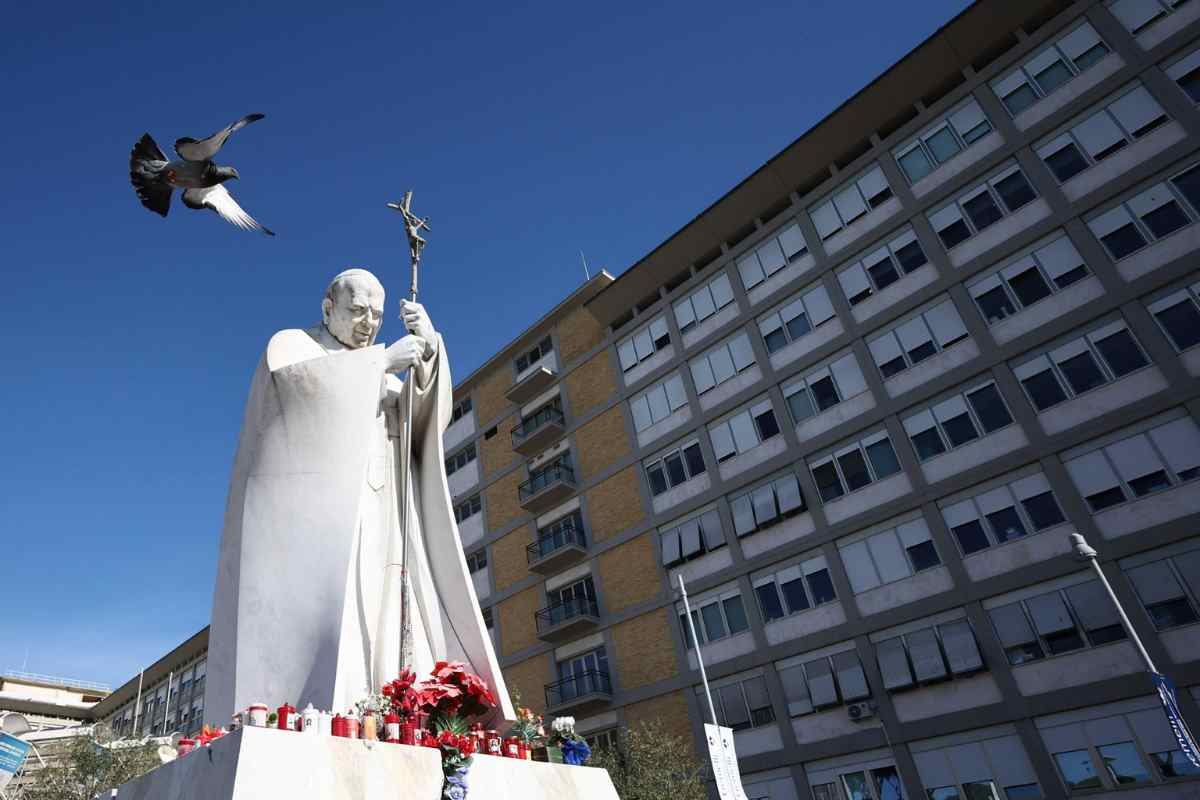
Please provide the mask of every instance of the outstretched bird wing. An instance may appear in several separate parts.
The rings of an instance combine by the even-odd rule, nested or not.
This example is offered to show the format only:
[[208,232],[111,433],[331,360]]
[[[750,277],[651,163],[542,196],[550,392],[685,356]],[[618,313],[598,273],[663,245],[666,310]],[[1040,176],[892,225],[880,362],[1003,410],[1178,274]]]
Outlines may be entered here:
[[183,191],[182,200],[187,207],[194,209],[209,208],[230,223],[245,230],[258,230],[274,237],[274,232],[264,227],[245,212],[229,193],[221,183],[207,188],[191,188]]
[[240,119],[223,129],[200,141],[186,136],[175,141],[174,148],[178,155],[185,160],[198,161],[210,160],[219,150],[230,135],[241,128],[264,117],[262,113],[252,113]]

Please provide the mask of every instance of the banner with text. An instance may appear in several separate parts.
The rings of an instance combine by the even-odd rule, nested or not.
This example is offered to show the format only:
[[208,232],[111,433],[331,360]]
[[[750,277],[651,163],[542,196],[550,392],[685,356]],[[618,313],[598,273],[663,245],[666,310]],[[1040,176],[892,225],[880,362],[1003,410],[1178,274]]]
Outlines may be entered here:
[[720,800],[748,800],[742,785],[735,748],[732,729],[727,727],[705,724],[705,731],[712,769]]
[[6,733],[0,733],[0,788],[6,786],[23,765],[32,747],[31,744]]
[[1173,682],[1166,676],[1152,671],[1151,675],[1156,686],[1169,723],[1179,745],[1186,758],[1196,767],[1200,767],[1200,749],[1181,715],[1176,694],[1176,688]]

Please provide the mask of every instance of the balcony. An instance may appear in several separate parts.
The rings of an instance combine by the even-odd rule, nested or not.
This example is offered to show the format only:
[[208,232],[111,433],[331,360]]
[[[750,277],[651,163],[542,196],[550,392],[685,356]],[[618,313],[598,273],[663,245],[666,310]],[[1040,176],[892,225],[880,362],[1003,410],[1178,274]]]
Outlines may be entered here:
[[609,673],[598,670],[589,670],[545,686],[546,711],[559,716],[567,712],[582,713],[593,711],[610,703],[612,699],[612,688]]
[[553,641],[565,639],[584,633],[597,627],[600,621],[598,603],[594,598],[578,597],[551,605],[534,613],[538,637],[547,641]]
[[505,393],[506,398],[516,404],[525,404],[549,388],[558,379],[558,367],[555,353],[550,352],[516,376],[514,383]]
[[547,405],[511,429],[512,448],[522,455],[530,456],[542,451],[563,435],[565,428],[564,414],[552,405]]
[[564,463],[555,463],[538,470],[526,481],[518,486],[519,502],[522,508],[532,513],[540,513],[549,509],[568,498],[576,490],[576,481],[572,468]]
[[539,536],[537,541],[527,546],[527,560],[529,569],[544,574],[556,573],[586,557],[586,539],[582,529],[570,524],[558,528],[551,533]]

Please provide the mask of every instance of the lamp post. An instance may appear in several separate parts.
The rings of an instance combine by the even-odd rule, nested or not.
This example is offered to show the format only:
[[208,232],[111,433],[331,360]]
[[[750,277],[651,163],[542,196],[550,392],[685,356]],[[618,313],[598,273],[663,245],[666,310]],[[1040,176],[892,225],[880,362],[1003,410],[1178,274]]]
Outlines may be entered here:
[[1175,685],[1169,678],[1158,671],[1137,634],[1097,560],[1097,551],[1089,545],[1081,534],[1071,533],[1070,538],[1075,560],[1088,562],[1107,594],[1117,612],[1123,627],[1139,654],[1151,676],[1172,731],[1185,757],[1196,767],[1200,767],[1200,749],[1185,722],[1179,709]]
[[1098,563],[1096,550],[1090,546],[1080,533],[1071,533],[1070,538],[1075,560],[1088,562],[1103,587],[1116,610],[1126,633],[1135,646],[1147,669],[1152,673],[1159,673],[1151,658],[1133,627],[1105,574]]

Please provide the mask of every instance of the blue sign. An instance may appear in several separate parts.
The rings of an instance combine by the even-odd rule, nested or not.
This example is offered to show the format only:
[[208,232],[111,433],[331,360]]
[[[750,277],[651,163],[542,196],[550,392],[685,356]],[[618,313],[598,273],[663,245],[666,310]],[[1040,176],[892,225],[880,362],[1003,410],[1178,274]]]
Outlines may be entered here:
[[1187,726],[1180,712],[1176,694],[1176,687],[1169,678],[1156,672],[1150,672],[1156,686],[1170,726],[1183,753],[1194,766],[1200,768],[1200,749]]
[[6,733],[0,732],[0,788],[7,784],[24,763],[32,747],[31,744]]

